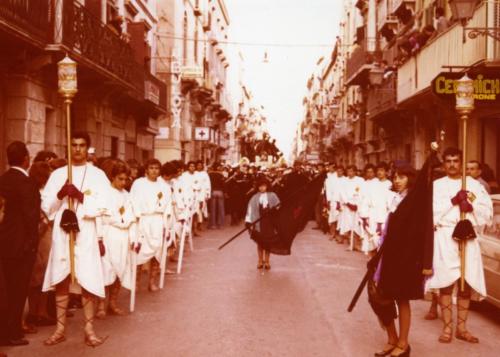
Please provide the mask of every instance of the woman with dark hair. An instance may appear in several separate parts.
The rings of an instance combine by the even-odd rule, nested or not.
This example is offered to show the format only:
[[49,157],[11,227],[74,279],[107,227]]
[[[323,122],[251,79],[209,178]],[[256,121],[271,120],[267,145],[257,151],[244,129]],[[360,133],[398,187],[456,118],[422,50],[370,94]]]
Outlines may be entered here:
[[[52,241],[52,224],[42,210],[41,212],[39,230],[39,238],[38,247],[30,283],[30,288],[28,297],[29,307],[29,311],[26,320],[25,331],[30,332],[37,332],[30,324],[41,326],[55,324],[55,318],[49,316],[48,308],[49,300],[54,295],[50,292],[42,292],[42,288],[44,277],[48,262]],[[48,161],[43,160],[34,162],[29,170],[29,175],[36,183],[41,193],[51,175],[52,170]],[[50,305],[54,305],[53,301]]]
[[[396,316],[396,312],[393,307],[394,303],[388,304],[388,309],[384,312],[378,315],[381,324],[386,330],[388,338],[388,342],[382,351],[375,353],[376,357],[387,356],[409,356],[410,350],[408,342],[408,338],[411,316],[410,304],[408,299],[395,299],[398,307],[399,317],[399,324],[400,330],[398,335],[394,320]],[[394,168],[393,187],[395,193],[389,205],[390,209],[389,221],[393,212],[395,212],[401,202],[412,188],[415,182],[415,171],[409,166],[403,166]],[[376,273],[374,279],[375,284],[381,285],[381,272],[384,262],[384,256],[382,253],[382,260]]]
[[[257,269],[271,270],[270,259],[270,253],[272,242],[275,241],[276,234],[272,220],[272,216],[271,211],[277,207],[280,203],[278,196],[273,192],[268,192],[269,183],[264,176],[257,181],[258,192],[253,195],[248,204],[247,212],[245,220],[245,224],[247,227],[251,227],[251,238],[258,244],[258,262]],[[261,220],[252,227],[252,223],[259,220]]]

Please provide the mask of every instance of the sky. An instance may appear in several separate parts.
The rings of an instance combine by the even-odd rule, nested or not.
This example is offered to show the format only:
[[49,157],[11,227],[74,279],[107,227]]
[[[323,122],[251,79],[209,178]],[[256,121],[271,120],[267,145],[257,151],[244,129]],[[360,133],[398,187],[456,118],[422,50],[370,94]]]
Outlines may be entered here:
[[[302,100],[307,93],[306,82],[313,72],[319,57],[331,55],[341,15],[342,0],[225,0],[230,19],[230,41],[255,44],[290,44],[329,45],[331,46],[283,47],[264,45],[252,46],[243,44],[230,46],[233,59],[236,51],[240,51],[244,57],[245,80],[254,97],[255,103],[264,106],[264,113],[267,117],[269,131],[272,137],[276,139],[279,147],[284,152],[285,157],[289,157],[291,150],[296,127],[304,115]],[[266,51],[269,59],[268,63],[263,62]]]

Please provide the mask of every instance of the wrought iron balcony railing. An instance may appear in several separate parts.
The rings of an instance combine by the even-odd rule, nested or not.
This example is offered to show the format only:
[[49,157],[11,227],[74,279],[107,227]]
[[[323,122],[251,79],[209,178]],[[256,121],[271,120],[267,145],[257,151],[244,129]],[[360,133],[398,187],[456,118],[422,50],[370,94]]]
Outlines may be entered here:
[[132,48],[114,32],[110,29],[91,13],[81,4],[73,0],[64,0],[63,5],[62,28],[62,44],[78,55],[84,60],[89,61],[91,65],[96,65],[110,74],[118,80],[123,81],[134,88],[139,92],[144,92],[144,67],[136,62]]
[[18,33],[34,40],[44,45],[48,42],[49,36],[50,21],[49,0],[39,0],[35,1],[31,0],[0,0],[0,26],[6,26]]
[[396,75],[393,75],[385,81],[381,86],[372,88],[368,93],[367,104],[367,116],[370,118],[376,118],[380,115],[396,107],[397,99],[396,94],[397,82]]
[[349,85],[356,85],[363,84],[367,79],[368,72],[369,72],[376,57],[377,53],[371,53],[366,50],[366,41],[362,41],[359,46],[355,48],[353,52],[347,60],[346,67],[346,75],[347,81],[345,82]]

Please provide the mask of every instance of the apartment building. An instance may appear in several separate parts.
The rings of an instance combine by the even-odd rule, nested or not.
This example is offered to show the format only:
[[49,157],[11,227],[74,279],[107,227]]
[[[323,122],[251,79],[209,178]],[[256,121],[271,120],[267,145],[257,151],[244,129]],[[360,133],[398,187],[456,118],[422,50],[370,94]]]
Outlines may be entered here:
[[64,157],[65,139],[65,122],[62,109],[62,101],[57,92],[57,62],[67,55],[78,63],[78,90],[72,109],[73,129],[86,130],[90,133],[97,156],[109,156],[125,159],[134,158],[141,161],[153,156],[154,138],[158,131],[157,119],[166,114],[166,85],[156,77],[156,66],[151,54],[156,46],[154,35],[157,23],[155,4],[151,1],[99,0],[74,1],[66,0],[44,0],[28,2],[5,0],[0,3],[0,127],[0,166],[5,167],[5,147],[12,139],[26,142],[32,155],[43,149],[55,151],[59,156]]

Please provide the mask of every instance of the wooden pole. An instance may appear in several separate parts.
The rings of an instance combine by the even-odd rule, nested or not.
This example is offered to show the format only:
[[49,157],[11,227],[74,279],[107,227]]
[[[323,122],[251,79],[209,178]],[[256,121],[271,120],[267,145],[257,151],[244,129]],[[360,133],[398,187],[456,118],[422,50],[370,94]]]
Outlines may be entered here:
[[[67,168],[68,183],[72,185],[72,165],[71,142],[71,105],[72,101],[70,97],[66,96],[64,102],[65,109],[66,115],[66,130],[67,152]],[[70,266],[71,283],[74,284],[76,280],[75,267],[74,253],[75,241],[75,232],[71,231],[69,234],[69,244]],[[68,210],[74,211],[73,199],[68,196]]]
[[[466,175],[467,153],[467,128],[468,112],[462,112],[460,119],[462,123],[462,148],[463,152],[462,159],[462,190],[466,190],[466,181],[467,173]],[[465,291],[465,273],[466,259],[465,255],[466,251],[466,246],[467,242],[464,240],[459,240],[460,265],[460,287],[461,291]],[[465,212],[461,212],[460,217],[461,220],[465,220],[466,216]]]

